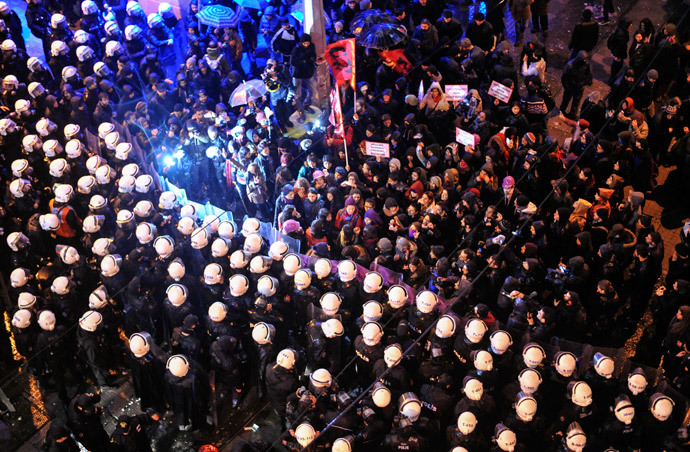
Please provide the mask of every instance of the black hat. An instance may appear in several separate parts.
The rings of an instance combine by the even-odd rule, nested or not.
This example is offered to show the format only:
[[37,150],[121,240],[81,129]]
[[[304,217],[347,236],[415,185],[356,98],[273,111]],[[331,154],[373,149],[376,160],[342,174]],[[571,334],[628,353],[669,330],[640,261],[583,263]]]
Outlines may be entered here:
[[479,12],[478,12],[474,14],[474,20],[477,21],[483,21],[485,20],[485,16],[483,13]]

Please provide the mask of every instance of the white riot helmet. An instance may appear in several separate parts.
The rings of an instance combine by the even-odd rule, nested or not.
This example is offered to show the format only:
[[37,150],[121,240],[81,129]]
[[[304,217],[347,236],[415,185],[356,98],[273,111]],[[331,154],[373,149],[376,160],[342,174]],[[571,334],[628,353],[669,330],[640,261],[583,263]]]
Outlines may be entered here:
[[236,229],[235,224],[229,220],[224,220],[219,224],[218,229],[218,236],[227,240],[231,240],[235,237]]
[[[123,51],[123,47],[121,43],[119,41],[111,40],[106,43],[105,52],[107,57],[113,57],[122,53]],[[100,137],[103,138],[105,137]]]
[[170,277],[176,281],[180,281],[185,275],[186,270],[185,266],[183,262],[180,258],[175,258],[168,266],[167,272]]
[[26,285],[30,279],[31,275],[28,269],[20,267],[13,269],[10,275],[10,282],[12,287],[16,289],[16,288],[20,288]]
[[[54,188],[55,199],[57,202],[64,203],[68,203],[72,198],[74,191],[72,186],[68,184],[61,184]],[[61,160],[63,159],[58,159]]]
[[179,214],[181,218],[189,217],[195,221],[198,219],[197,211],[196,207],[192,204],[188,203],[181,207],[180,210]]
[[457,427],[460,432],[464,435],[468,435],[475,431],[478,421],[475,414],[470,411],[465,411],[458,416],[457,423]]
[[79,193],[89,195],[96,184],[96,179],[90,175],[80,177],[77,183],[77,189]]
[[431,313],[434,309],[438,302],[438,298],[436,294],[428,290],[423,290],[417,294],[415,301],[417,309],[422,313],[427,314]]
[[22,145],[25,152],[30,153],[34,152],[35,149],[42,147],[42,141],[37,135],[33,134],[29,134],[24,136],[22,140]]
[[136,180],[133,176],[122,176],[118,182],[118,193],[131,193],[133,192]]
[[43,86],[40,82],[30,82],[27,88],[28,92],[32,98],[36,98],[42,95],[46,92],[44,87]]
[[[113,20],[107,20],[104,25],[104,28],[108,36],[113,36],[120,33],[119,25]],[[108,43],[113,42],[118,42],[116,41],[108,41]]]
[[459,320],[456,315],[451,313],[443,315],[439,318],[436,324],[435,335],[440,338],[449,338],[453,336],[456,332],[458,327]]
[[513,343],[511,335],[507,332],[502,330],[497,330],[491,334],[490,339],[490,347],[492,352],[498,355],[504,354]]
[[573,375],[577,367],[577,357],[573,353],[566,351],[558,352],[554,358],[554,366],[556,370],[560,375],[564,377],[569,378]]
[[163,18],[157,13],[152,13],[147,16],[147,23],[150,28],[153,28],[163,23]]
[[117,225],[122,228],[123,227],[135,221],[134,216],[132,212],[128,210],[124,209],[122,209],[117,213],[116,220]]
[[348,435],[348,436],[341,438],[336,439],[333,444],[331,452],[352,452],[353,450],[354,437],[352,435]]
[[174,251],[175,243],[173,238],[168,235],[164,235],[156,238],[153,244],[155,250],[159,257],[166,258],[171,255]]
[[74,139],[78,135],[80,131],[80,127],[79,125],[70,123],[65,126],[63,130],[65,137],[65,139],[69,141],[70,140]]
[[[105,139],[110,133],[115,131],[115,125],[109,122],[102,122],[98,127],[98,135],[100,139],[105,140]],[[106,46],[112,43],[117,41],[109,41],[107,45]]]
[[594,368],[597,374],[602,377],[608,379],[612,378],[615,370],[615,365],[614,361],[610,357],[606,356],[601,353],[595,353],[593,360]]
[[98,61],[94,63],[93,68],[94,73],[99,76],[104,77],[108,77],[113,73],[110,69],[107,65],[107,64],[101,61]]
[[37,71],[38,69],[43,67],[43,63],[42,62],[39,58],[35,57],[30,57],[27,61],[27,68],[33,73]]
[[110,166],[105,164],[96,169],[95,174],[96,179],[99,184],[105,185],[110,183],[113,172]]
[[389,388],[387,388],[381,381],[377,381],[372,391],[372,400],[377,407],[382,408],[389,406],[392,396]]
[[337,314],[342,302],[340,295],[334,292],[328,292],[321,296],[320,301],[320,305],[325,314],[329,316],[333,316]]
[[45,231],[56,231],[60,226],[60,219],[57,215],[52,213],[47,214],[39,216],[39,224],[41,228]]
[[394,366],[398,364],[402,361],[403,355],[403,350],[399,344],[391,344],[384,349],[384,361],[389,368]]
[[105,165],[106,161],[100,156],[95,155],[88,158],[86,162],[86,167],[91,175],[95,176],[97,169],[101,166]]
[[264,345],[272,342],[275,335],[275,328],[273,325],[262,322],[258,322],[254,327],[252,331],[252,337],[255,342],[260,345]]
[[6,75],[3,79],[2,85],[4,89],[11,90],[13,90],[17,88],[19,82],[16,76],[15,76],[11,74],[10,75]]
[[192,248],[197,249],[201,249],[205,248],[208,244],[208,234],[205,228],[196,228],[192,234],[190,240],[190,244]]
[[317,278],[321,279],[329,277],[332,271],[332,265],[329,259],[323,258],[319,258],[314,265],[314,273],[316,274]]
[[217,215],[206,215],[203,219],[202,225],[207,231],[210,235],[216,234],[218,227],[220,223],[219,216]]
[[649,409],[654,418],[662,422],[668,420],[671,416],[675,403],[671,398],[661,393],[657,392],[650,397],[649,405]]
[[299,424],[295,430],[295,437],[297,441],[302,447],[306,447],[313,442],[316,437],[316,432],[312,426],[307,422]]
[[52,161],[49,166],[49,174],[55,178],[59,178],[63,176],[65,172],[69,172],[69,166],[64,158],[59,158]]
[[181,234],[185,236],[189,236],[193,233],[196,228],[196,224],[193,218],[189,217],[182,217],[178,222],[177,229]]
[[537,408],[537,402],[535,398],[528,394],[527,394],[521,392],[516,396],[515,409],[518,418],[525,422],[531,422],[536,414]]
[[399,285],[391,285],[387,292],[388,298],[388,304],[394,309],[398,309],[403,307],[407,302],[409,296],[407,290],[403,286]]
[[67,83],[69,83],[73,78],[78,77],[78,71],[76,67],[72,66],[67,66],[62,69],[62,73],[61,73],[63,81]]
[[144,245],[152,242],[155,240],[157,233],[157,229],[155,225],[151,223],[146,222],[142,222],[137,225],[135,232],[137,239],[140,243]]
[[530,368],[527,368],[522,370],[518,376],[518,380],[520,388],[523,393],[532,394],[536,392],[539,388],[542,382],[542,377],[540,373],[535,370]]
[[81,8],[83,15],[97,14],[99,11],[97,4],[94,1],[90,0],[84,0],[81,4]]
[[346,283],[351,281],[355,279],[357,271],[356,265],[353,261],[349,260],[344,260],[339,263],[337,269],[338,267],[338,276],[341,281]]
[[166,294],[168,299],[173,306],[178,307],[185,303],[186,299],[187,301],[188,293],[187,288],[183,284],[173,283],[166,290]]
[[142,32],[141,28],[136,25],[128,25],[125,29],[125,38],[127,41],[131,41],[136,39],[140,36]]
[[16,52],[17,48],[16,44],[13,40],[9,39],[5,39],[0,45],[1,50],[5,51],[9,51]]
[[102,196],[98,194],[96,194],[91,197],[89,201],[89,209],[92,211],[96,211],[96,210],[105,208],[107,204],[107,200]]
[[253,234],[258,234],[260,227],[260,223],[258,219],[254,218],[247,218],[243,223],[241,233],[245,238]]
[[140,333],[135,333],[130,336],[129,341],[129,345],[131,353],[137,358],[142,358],[149,352],[150,348],[150,342],[151,338],[149,334],[145,332]]
[[232,296],[238,297],[242,296],[246,294],[249,288],[249,279],[244,275],[240,274],[236,274],[231,276],[229,280],[229,284],[230,292]]
[[36,296],[28,292],[21,292],[18,297],[18,301],[17,304],[20,309],[27,309],[31,308],[35,305],[37,300]]
[[23,176],[25,171],[27,171],[30,167],[29,163],[27,159],[17,159],[12,162],[11,167],[12,172],[13,176],[18,178]]
[[262,274],[266,272],[270,269],[270,259],[263,256],[257,255],[251,259],[249,267],[252,274]]
[[371,300],[367,302],[363,305],[363,320],[366,322],[375,322],[380,320],[383,315],[383,307],[379,302]]
[[497,445],[501,451],[512,452],[514,451],[517,444],[517,436],[512,430],[501,423],[496,425],[495,432],[495,440]]
[[79,323],[80,327],[85,331],[90,332],[95,332],[100,324],[102,323],[102,316],[99,312],[90,310],[85,312],[80,318]]
[[469,320],[465,326],[465,335],[468,340],[472,343],[476,344],[482,341],[488,329],[486,324],[482,319],[474,318]]
[[231,254],[230,259],[230,264],[231,268],[236,270],[238,269],[242,269],[247,267],[249,263],[249,255],[241,250],[236,250]]
[[219,264],[215,263],[210,264],[206,265],[203,276],[205,284],[209,285],[220,284],[223,282],[223,272],[222,268]]
[[93,290],[89,296],[89,309],[93,310],[97,310],[101,309],[106,306],[109,302],[109,296],[106,288],[104,285],[100,285],[94,290]]
[[30,110],[31,104],[29,100],[23,99],[18,99],[15,103],[15,110],[17,113],[26,112]]
[[477,350],[472,352],[473,363],[476,370],[480,372],[489,372],[493,370],[493,357],[488,351],[482,350]]
[[361,331],[363,342],[368,346],[375,346],[379,344],[383,336],[384,331],[380,324],[376,322],[367,322],[362,326]]
[[300,269],[295,273],[294,277],[294,281],[295,287],[299,290],[306,290],[311,284],[311,272],[307,269]]
[[226,318],[227,314],[227,307],[223,302],[218,301],[213,303],[212,303],[208,310],[208,316],[211,321],[216,322],[221,322]]
[[9,133],[14,132],[16,129],[16,123],[10,119],[6,118],[2,118],[4,119],[0,119],[0,135],[5,136]]
[[406,392],[400,396],[399,401],[399,413],[406,418],[413,422],[417,421],[421,415],[422,403],[414,393],[410,392]]
[[286,256],[289,251],[289,247],[285,242],[278,240],[271,244],[269,248],[269,255],[273,260],[280,261]]
[[317,369],[310,374],[310,382],[314,387],[318,389],[329,388],[332,383],[332,377],[330,372],[327,369],[321,368]]
[[13,180],[10,184],[10,191],[12,195],[16,198],[20,198],[24,197],[25,193],[29,191],[31,187],[31,184],[29,180],[20,178]]
[[138,164],[134,163],[128,163],[122,168],[121,172],[122,176],[132,176],[136,178],[139,174],[140,169]]
[[336,319],[330,319],[321,323],[321,327],[322,331],[327,338],[333,338],[338,337],[343,335],[344,331],[343,325],[340,320]]
[[271,276],[267,275],[263,275],[258,279],[257,284],[257,291],[262,295],[266,297],[272,297],[276,293],[279,286],[279,283],[277,279]]
[[53,331],[56,325],[56,318],[53,312],[49,310],[44,310],[39,313],[38,318],[38,324],[41,329],[45,331]]
[[76,53],[77,58],[80,62],[84,62],[94,58],[95,54],[93,50],[89,47],[85,45],[82,45],[77,48]]
[[628,375],[627,380],[627,385],[632,394],[636,396],[644,392],[648,384],[648,381],[645,373],[642,368],[636,368]]
[[364,292],[369,294],[373,294],[381,290],[383,287],[384,280],[382,275],[379,272],[371,271],[366,274],[364,279],[362,285]]
[[136,177],[135,186],[135,192],[144,194],[148,193],[153,185],[153,177],[147,174],[143,174]]
[[280,351],[276,358],[276,364],[286,369],[290,370],[294,368],[297,356],[295,350],[287,348]]
[[159,208],[166,210],[171,210],[175,208],[178,202],[177,195],[171,191],[163,191],[159,197]]
[[635,415],[635,409],[628,396],[623,394],[616,397],[614,404],[614,414],[618,421],[626,425],[630,425],[632,422]]
[[89,34],[86,31],[82,30],[77,30],[74,34],[73,41],[78,44],[83,45],[87,43],[89,38]]
[[546,353],[543,348],[538,343],[531,342],[524,346],[522,354],[524,363],[527,367],[534,368],[538,367],[546,357]]
[[51,48],[50,52],[53,57],[55,57],[66,54],[69,50],[69,47],[62,41],[58,40],[51,42]]
[[463,391],[468,399],[475,401],[482,399],[484,389],[483,384],[480,380],[474,377],[465,377],[463,387]]
[[574,422],[569,425],[565,438],[565,444],[570,452],[582,452],[586,446],[587,438],[585,433],[581,427],[578,422]]
[[82,149],[83,145],[79,139],[73,138],[68,141],[65,147],[65,151],[68,158],[73,159],[79,158],[82,154]]
[[9,247],[12,251],[17,252],[22,248],[31,244],[29,240],[23,233],[19,232],[13,232],[8,235],[6,241]]
[[189,360],[183,355],[179,354],[173,356],[169,358],[166,364],[166,369],[174,376],[180,378],[184,377],[188,374],[190,367]]
[[113,240],[109,238],[97,238],[91,248],[92,253],[100,257],[104,257],[113,250],[112,244]]
[[122,142],[117,144],[115,148],[115,153],[114,157],[121,161],[126,161],[129,157],[130,152],[131,154],[132,148],[132,143]]
[[590,387],[586,382],[580,381],[572,381],[568,384],[567,388],[571,401],[576,405],[581,407],[585,407],[589,406],[592,402],[592,391]]
[[42,148],[44,153],[48,158],[52,158],[62,153],[63,149],[61,145],[57,140],[53,139],[49,139],[43,143],[43,147]]
[[301,259],[297,254],[291,253],[286,255],[283,259],[283,270],[287,276],[294,276],[301,267]]
[[101,274],[106,277],[111,277],[117,274],[120,270],[122,259],[120,255],[108,254],[110,255],[105,256],[101,262]]
[[229,245],[225,239],[219,237],[215,239],[212,243],[211,248],[211,253],[214,258],[224,257],[228,254],[229,250]]
[[13,315],[11,323],[14,327],[21,329],[28,328],[31,324],[32,312],[26,309],[20,309]]
[[137,217],[142,219],[151,217],[151,216],[154,211],[154,207],[152,202],[148,200],[140,200],[135,206],[132,211]]
[[263,245],[263,240],[261,236],[257,233],[254,233],[247,235],[244,241],[243,249],[246,253],[251,254],[257,254],[261,249],[262,243]]
[[127,15],[132,15],[142,13],[143,11],[140,4],[136,1],[135,0],[131,0],[127,2],[126,7],[126,11]]
[[70,246],[61,245],[57,245],[56,250],[63,263],[67,265],[72,265],[78,262],[80,258],[78,251],[74,247]]
[[[36,124],[35,128],[39,135],[43,138],[47,137],[51,133],[57,129],[57,125],[48,119],[48,118],[42,117]],[[43,148],[44,152],[46,151],[45,142]],[[45,154],[49,157],[52,155]]]
[[66,295],[70,293],[71,283],[70,279],[64,276],[59,276],[54,279],[51,285],[50,290],[54,293],[58,295]]

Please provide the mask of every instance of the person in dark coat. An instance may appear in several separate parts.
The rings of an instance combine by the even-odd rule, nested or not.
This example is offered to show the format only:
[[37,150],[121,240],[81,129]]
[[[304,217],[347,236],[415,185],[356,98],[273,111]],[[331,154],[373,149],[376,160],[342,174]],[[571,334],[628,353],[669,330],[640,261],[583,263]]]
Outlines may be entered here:
[[[164,357],[157,348],[150,337],[147,333],[137,333],[130,338],[130,344],[129,363],[135,395],[140,399],[140,405],[142,410],[151,409],[162,410],[164,407],[163,389],[161,385],[165,371]],[[137,348],[137,335],[146,340],[146,346],[142,348]],[[144,340],[139,340],[140,345]]]
[[145,427],[160,419],[158,414],[151,412],[132,416],[126,415],[122,415],[118,418],[118,422],[110,440],[110,450],[120,452],[149,452],[152,450],[150,440],[147,435]]
[[91,392],[81,394],[77,394],[71,402],[67,410],[68,422],[71,429],[80,443],[90,450],[106,450],[109,442],[109,438],[101,422],[101,417],[104,408],[95,406],[101,399],[100,392],[91,393]]
[[80,448],[76,441],[72,437],[72,432],[61,422],[57,420],[52,422],[45,439],[43,446],[43,450],[47,452],[80,452]]
[[198,428],[204,424],[209,391],[208,384],[208,378],[202,368],[194,362],[190,362],[182,355],[175,355],[168,360],[167,369],[164,377],[166,400],[174,414],[174,421],[181,431],[185,431],[191,428]]
[[597,44],[599,36],[599,24],[591,18],[594,16],[590,9],[585,9],[582,14],[582,22],[578,24],[574,27],[568,48],[571,49],[571,59],[575,57],[580,50],[591,52]]
[[50,45],[51,41],[50,36],[50,23],[51,15],[43,5],[43,0],[30,0],[27,5],[25,16],[29,28],[34,36],[41,40],[46,61],[50,58]]
[[487,52],[492,51],[496,43],[496,38],[494,34],[493,27],[489,23],[485,21],[485,17],[483,13],[476,13],[474,16],[474,21],[468,25],[466,32],[466,37],[471,41],[472,45],[476,46]]
[[623,67],[628,54],[629,31],[632,25],[632,21],[627,18],[621,18],[617,28],[613,34],[607,39],[607,46],[611,53],[612,60],[611,71],[608,83],[610,86],[616,79],[619,72]]
[[576,117],[579,109],[579,105],[583,95],[585,86],[592,85],[592,73],[588,53],[584,50],[578,52],[575,58],[569,61],[565,68],[561,79],[564,89],[563,97],[560,107],[561,112],[564,112],[570,103],[570,116]]
[[17,13],[11,8],[9,4],[5,2],[0,2],[0,17],[5,23],[10,32],[11,38],[15,43],[19,49],[26,53],[26,45],[22,33],[22,25]]
[[445,10],[441,18],[434,23],[440,41],[443,37],[447,37],[452,42],[457,41],[462,36],[463,30],[462,26],[459,20],[453,17],[453,12],[450,10]]
[[298,386],[297,376],[294,367],[294,351],[287,349],[280,353],[275,363],[267,363],[265,371],[266,376],[267,396],[272,408],[276,411],[281,418],[285,418],[287,399],[290,394],[294,393]]
[[[309,104],[308,100],[315,97],[315,84],[313,78],[315,70],[317,58],[314,45],[311,41],[311,36],[305,33],[300,38],[300,44],[293,49],[291,55],[291,61],[292,73],[295,85],[295,99],[297,108],[301,113]],[[304,90],[305,86],[309,94],[308,98]]]

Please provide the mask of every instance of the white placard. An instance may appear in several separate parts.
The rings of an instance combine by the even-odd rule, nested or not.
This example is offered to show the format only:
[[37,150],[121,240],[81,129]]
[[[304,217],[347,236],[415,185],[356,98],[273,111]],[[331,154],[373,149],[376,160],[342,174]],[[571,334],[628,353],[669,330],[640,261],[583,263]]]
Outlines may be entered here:
[[445,85],[445,92],[446,100],[450,102],[451,101],[463,101],[468,93],[468,85]]
[[390,158],[390,145],[387,143],[376,142],[366,141],[365,147],[365,151],[366,155],[370,156],[386,158]]
[[505,103],[508,103],[513,91],[514,90],[502,84],[492,80],[492,83],[488,91],[489,95],[496,98]]
[[474,135],[470,133],[459,128],[456,128],[456,141],[461,144],[469,146],[472,149],[474,149],[475,139]]

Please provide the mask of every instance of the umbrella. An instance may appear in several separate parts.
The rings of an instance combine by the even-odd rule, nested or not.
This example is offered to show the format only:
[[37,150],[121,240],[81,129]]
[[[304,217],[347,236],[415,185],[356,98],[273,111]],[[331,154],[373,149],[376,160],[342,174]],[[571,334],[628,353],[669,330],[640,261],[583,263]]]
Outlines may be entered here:
[[267,90],[262,80],[256,79],[241,83],[231,94],[230,101],[231,106],[234,107],[247,104],[249,100],[255,100],[261,97],[267,93]]
[[[291,6],[291,11],[290,15],[301,24],[304,22],[304,5],[301,0],[300,1]],[[325,27],[327,28],[331,27],[331,20],[328,14],[324,15],[325,23]]]
[[239,16],[233,9],[220,5],[210,5],[201,10],[196,16],[200,23],[215,28],[236,27],[239,23]]
[[389,14],[387,12],[376,9],[372,9],[363,11],[356,14],[351,23],[350,31],[356,36],[358,36],[374,25],[388,23],[395,23],[395,19]]
[[240,6],[242,6],[246,8],[262,10],[263,9],[269,4],[266,0],[232,0]]
[[385,23],[371,26],[370,28],[358,37],[358,43],[366,48],[381,49],[385,49],[393,47],[403,41],[407,38],[407,30],[404,26],[396,24]]

